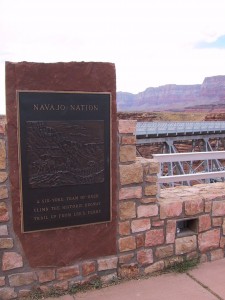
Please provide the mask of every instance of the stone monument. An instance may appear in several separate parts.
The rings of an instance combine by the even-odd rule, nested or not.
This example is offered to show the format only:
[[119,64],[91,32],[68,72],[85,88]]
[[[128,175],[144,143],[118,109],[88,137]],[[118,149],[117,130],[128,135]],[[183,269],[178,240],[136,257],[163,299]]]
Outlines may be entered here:
[[8,134],[10,175],[14,230],[20,241],[28,261],[32,267],[48,266],[62,266],[77,260],[116,254],[116,192],[117,162],[116,139],[116,89],[115,68],[113,64],[107,63],[57,63],[51,64],[22,62],[18,63],[7,62],[6,67],[6,91]]

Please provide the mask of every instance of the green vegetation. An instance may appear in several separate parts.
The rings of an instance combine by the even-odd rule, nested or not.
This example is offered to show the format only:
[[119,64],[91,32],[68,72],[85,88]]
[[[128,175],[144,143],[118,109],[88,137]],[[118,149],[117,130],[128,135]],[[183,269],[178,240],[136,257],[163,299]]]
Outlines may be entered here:
[[[125,281],[130,280],[128,279],[113,278],[109,283],[105,284],[104,285],[100,278],[96,278],[91,281],[86,283],[78,283],[73,285],[66,291],[64,291],[58,288],[54,288],[52,287],[49,291],[45,293],[43,292],[39,289],[38,288],[33,290],[28,298],[24,298],[24,300],[35,300],[44,299],[50,297],[57,297],[68,294],[73,295],[79,292],[84,292],[88,291],[102,288],[106,286],[115,285],[116,285]],[[148,278],[152,276],[159,275],[163,273],[167,273],[171,272],[178,273],[185,273],[194,268],[199,264],[199,258],[195,258],[197,259],[188,260],[186,259],[181,262],[176,262],[172,264],[162,271],[155,273],[147,275],[142,275],[132,278],[138,280]]]
[[199,264],[199,258],[195,258],[197,259],[189,260],[185,260],[181,262],[177,262],[167,268],[166,268],[165,272],[170,272],[181,273],[185,273],[194,268]]
[[67,291],[63,291],[62,289],[58,288],[51,287],[49,291],[44,293],[38,288],[32,290],[29,297],[28,298],[24,298],[24,300],[33,300],[44,299],[50,297],[59,297],[68,294],[73,295],[79,292],[84,292],[90,290],[103,288],[103,284],[102,281],[98,278],[95,279],[87,283],[81,284],[80,283],[72,285]]

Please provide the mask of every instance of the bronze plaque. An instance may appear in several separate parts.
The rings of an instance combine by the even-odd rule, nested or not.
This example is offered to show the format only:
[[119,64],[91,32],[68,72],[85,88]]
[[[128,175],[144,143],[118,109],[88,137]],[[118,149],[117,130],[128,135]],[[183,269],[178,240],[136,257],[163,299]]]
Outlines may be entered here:
[[111,220],[111,128],[111,95],[107,93],[45,92],[34,92],[18,91],[19,119],[20,163],[21,187],[21,199],[23,232],[29,232],[89,224],[107,222]]

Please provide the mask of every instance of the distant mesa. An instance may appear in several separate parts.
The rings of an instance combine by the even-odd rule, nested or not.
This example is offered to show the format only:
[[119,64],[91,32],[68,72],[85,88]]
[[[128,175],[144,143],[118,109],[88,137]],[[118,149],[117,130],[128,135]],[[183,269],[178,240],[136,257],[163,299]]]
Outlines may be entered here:
[[202,84],[190,85],[180,85],[172,84],[156,87],[148,87],[145,91],[135,94],[124,92],[117,92],[117,106],[118,112],[158,112],[162,111],[175,112],[201,112],[220,113],[225,112],[225,75],[219,75],[221,76],[206,77]]

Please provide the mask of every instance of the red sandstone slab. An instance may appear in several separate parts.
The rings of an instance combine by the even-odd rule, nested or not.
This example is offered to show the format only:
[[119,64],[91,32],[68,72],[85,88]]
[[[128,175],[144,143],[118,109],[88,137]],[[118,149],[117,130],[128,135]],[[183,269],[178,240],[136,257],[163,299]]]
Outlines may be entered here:
[[[159,276],[141,280],[132,280],[121,284],[116,286],[113,286],[98,290],[90,291],[86,293],[80,293],[75,295],[75,300],[118,300],[116,299],[125,300],[135,300],[139,299],[144,300],[172,300],[177,299],[188,300],[192,299],[195,300],[199,299],[204,300],[216,300],[217,298],[207,290],[193,280],[185,274],[167,274],[165,275]],[[61,298],[61,300],[71,300],[74,298]]]
[[225,259],[222,259],[208,263],[202,264],[200,267],[189,272],[193,277],[206,286],[214,292],[223,299],[225,299],[225,286],[224,281]]
[[[15,234],[20,241],[22,247],[25,255],[31,267],[47,267],[56,266],[60,267],[69,265],[72,262],[104,256],[113,255],[116,253],[116,239],[117,191],[117,124],[116,101],[116,83],[115,68],[114,64],[109,63],[79,62],[57,63],[30,63],[26,62],[16,63],[6,62],[6,99],[7,117],[8,153],[10,168],[11,198],[12,200],[13,224]],[[112,173],[112,221],[107,223],[97,224],[43,231],[23,233],[21,229],[21,221],[22,223],[21,211],[19,170],[18,161],[18,147],[17,116],[18,103],[17,100],[17,91],[50,91],[103,93],[111,93],[112,97],[112,159],[111,163]],[[0,222],[7,221],[8,215],[7,211],[4,217],[0,218]]]

